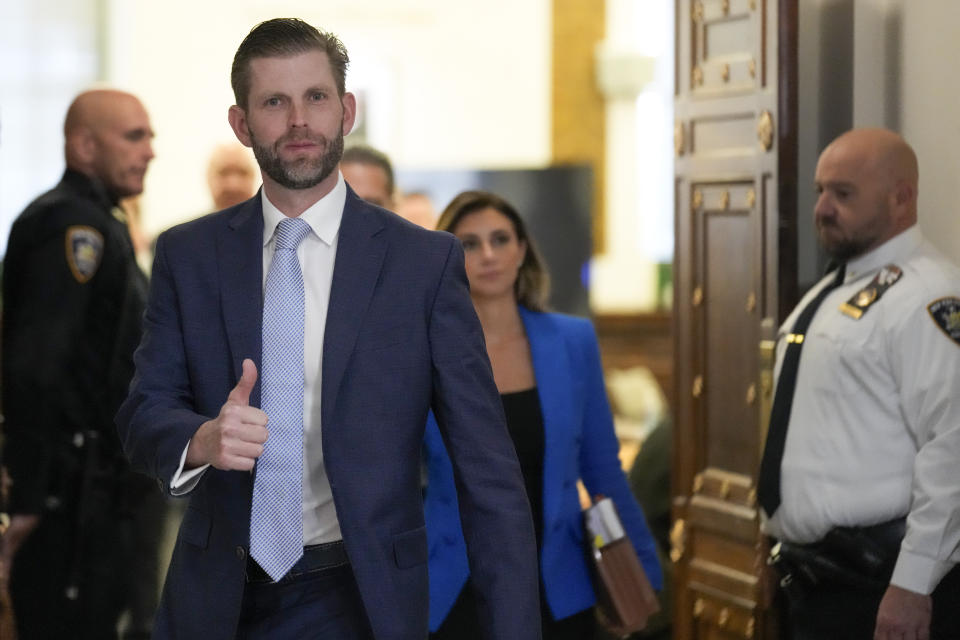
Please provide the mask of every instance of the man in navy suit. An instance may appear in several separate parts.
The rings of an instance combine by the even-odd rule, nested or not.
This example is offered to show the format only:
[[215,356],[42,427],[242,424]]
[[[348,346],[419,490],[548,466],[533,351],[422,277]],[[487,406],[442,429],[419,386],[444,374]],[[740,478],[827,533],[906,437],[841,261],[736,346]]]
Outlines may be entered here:
[[[261,193],[245,203],[172,229],[159,237],[142,343],[135,357],[137,372],[117,420],[125,450],[135,467],[156,477],[168,493],[190,497],[167,576],[155,633],[158,638],[334,638],[419,639],[427,637],[427,550],[419,478],[420,449],[428,410],[433,408],[456,470],[462,519],[486,638],[539,639],[536,553],[530,512],[465,277],[463,251],[452,235],[426,231],[356,197],[337,167],[356,113],[355,97],[344,90],[347,53],[336,37],[295,19],[277,19],[258,24],[240,45],[233,63],[232,82],[237,104],[229,109],[229,121],[240,142],[253,148],[264,177]],[[302,280],[299,324],[278,332],[280,339],[302,330],[292,351],[300,355],[281,374],[303,362],[301,400],[297,383],[297,454],[278,466],[302,479],[299,518],[280,522],[273,529],[294,529],[298,537],[292,567],[276,570],[251,543],[262,538],[261,512],[287,500],[291,491],[278,491],[257,508],[258,483],[290,434],[280,416],[263,410],[276,392],[267,384],[273,353],[271,278],[282,232],[291,218],[306,222],[305,237],[294,250]]]

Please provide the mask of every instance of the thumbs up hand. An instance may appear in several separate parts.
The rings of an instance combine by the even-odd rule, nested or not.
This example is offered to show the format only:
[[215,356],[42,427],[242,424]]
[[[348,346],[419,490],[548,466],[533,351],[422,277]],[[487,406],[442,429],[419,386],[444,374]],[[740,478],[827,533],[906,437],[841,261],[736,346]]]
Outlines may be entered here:
[[251,470],[262,452],[269,433],[266,428],[268,417],[261,409],[249,406],[250,393],[257,380],[258,372],[252,360],[244,359],[242,366],[242,376],[227,398],[217,418],[203,423],[194,435],[189,444],[184,468],[188,469],[208,464],[222,470]]

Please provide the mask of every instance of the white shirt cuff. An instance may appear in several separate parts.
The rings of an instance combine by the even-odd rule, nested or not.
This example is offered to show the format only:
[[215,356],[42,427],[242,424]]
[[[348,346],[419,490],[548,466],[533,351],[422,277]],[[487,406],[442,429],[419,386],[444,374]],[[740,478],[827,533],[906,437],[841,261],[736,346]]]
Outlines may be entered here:
[[208,464],[186,471],[183,470],[190,442],[189,441],[183,451],[178,468],[174,475],[170,484],[170,491],[172,495],[177,496],[185,495],[191,492],[199,482],[199,480],[203,473],[210,465]]
[[945,574],[953,567],[953,563],[945,563],[929,557],[917,554],[901,549],[891,580],[891,584],[924,595],[931,594]]

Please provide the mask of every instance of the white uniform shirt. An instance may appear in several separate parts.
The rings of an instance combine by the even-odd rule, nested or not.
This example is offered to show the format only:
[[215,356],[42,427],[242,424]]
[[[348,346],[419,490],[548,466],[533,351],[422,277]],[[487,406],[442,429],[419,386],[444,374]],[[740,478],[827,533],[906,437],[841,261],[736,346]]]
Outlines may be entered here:
[[[834,526],[872,526],[908,514],[907,530],[891,583],[928,595],[960,556],[960,345],[939,326],[927,307],[938,299],[960,296],[960,270],[932,247],[914,226],[872,251],[847,263],[844,283],[826,297],[814,316],[803,343],[782,466],[782,504],[772,518],[765,522],[765,530],[776,538],[804,544],[818,541]],[[843,313],[839,308],[870,283],[884,265],[898,265],[903,275],[857,319]],[[785,337],[808,302],[834,278],[831,273],[810,290],[780,328],[777,344],[777,377],[786,347]]]
[[[333,190],[299,216],[310,225],[312,231],[298,246],[298,257],[304,277],[305,295],[305,328],[304,351],[305,365],[303,494],[302,499],[303,513],[304,545],[336,541],[342,537],[323,460],[321,433],[321,379],[324,332],[336,253],[338,233],[347,193],[345,180],[341,174]],[[264,226],[263,241],[263,282],[264,286],[274,251],[276,226],[286,217],[262,194]],[[186,494],[195,487],[206,466],[183,472],[186,448],[181,458],[180,467],[171,484],[173,494]]]

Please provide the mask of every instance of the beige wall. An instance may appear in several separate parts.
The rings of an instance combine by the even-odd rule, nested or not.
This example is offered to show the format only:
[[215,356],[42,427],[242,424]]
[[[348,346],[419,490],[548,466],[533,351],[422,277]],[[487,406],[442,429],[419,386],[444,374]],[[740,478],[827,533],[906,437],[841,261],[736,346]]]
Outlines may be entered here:
[[960,51],[960,4],[955,0],[901,0],[897,4],[903,10],[902,33],[902,46],[899,59],[900,130],[914,146],[920,158],[920,193],[921,225],[929,238],[956,261],[960,263],[960,217],[957,210],[960,205],[960,85],[957,81],[958,58]]
[[[800,124],[809,135],[801,135],[800,164],[800,224],[808,223],[813,198],[802,189],[811,183],[816,155],[831,137],[823,131],[839,124],[825,121],[823,114],[840,114],[848,126],[883,126],[899,131],[913,145],[920,159],[920,224],[928,238],[956,260],[960,259],[960,220],[955,211],[960,199],[960,119],[957,114],[960,103],[960,85],[955,80],[960,38],[960,3],[955,0],[812,0],[801,4],[801,59]],[[845,65],[851,69],[844,83],[827,77],[839,68],[842,81]],[[848,28],[836,29],[848,18],[852,20],[852,42]]]

